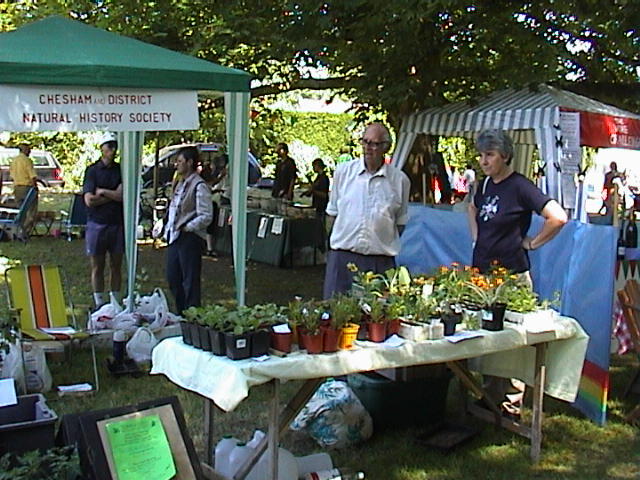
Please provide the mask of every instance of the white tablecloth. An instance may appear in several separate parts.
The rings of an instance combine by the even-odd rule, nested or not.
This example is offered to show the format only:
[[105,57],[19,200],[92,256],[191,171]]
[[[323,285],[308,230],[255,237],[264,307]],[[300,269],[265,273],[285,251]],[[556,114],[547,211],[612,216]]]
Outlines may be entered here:
[[484,337],[470,339],[454,344],[444,339],[417,343],[408,341],[401,346],[393,348],[373,347],[327,354],[309,355],[304,352],[297,352],[284,357],[272,356],[262,363],[252,359],[235,361],[205,352],[184,344],[181,337],[167,338],[154,348],[151,374],[164,374],[175,384],[209,398],[225,411],[231,411],[247,396],[251,387],[265,383],[275,378],[283,380],[321,378],[371,370],[474,358],[472,366],[482,372],[498,376],[519,378],[533,385],[535,349],[531,345],[548,341],[545,393],[562,400],[573,401],[577,393],[588,340],[588,336],[574,319],[560,316],[553,321],[551,330],[539,333],[528,332],[524,327],[509,324],[502,332],[481,331]]

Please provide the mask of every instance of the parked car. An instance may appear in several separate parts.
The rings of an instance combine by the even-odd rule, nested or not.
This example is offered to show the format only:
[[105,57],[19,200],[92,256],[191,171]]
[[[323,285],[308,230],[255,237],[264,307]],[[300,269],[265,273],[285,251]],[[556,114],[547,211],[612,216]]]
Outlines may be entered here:
[[[172,181],[175,170],[175,162],[178,151],[182,148],[188,146],[196,146],[200,153],[200,158],[202,162],[210,162],[211,166],[215,164],[215,159],[224,153],[224,149],[223,145],[216,143],[192,143],[188,144],[173,145],[162,148],[159,152],[158,167],[158,185],[162,186]],[[155,152],[143,158],[142,163],[142,170],[143,188],[148,188],[153,185],[153,181],[155,165]],[[257,183],[261,176],[261,167],[259,162],[252,153],[248,152],[248,160],[249,164],[248,177],[248,184],[251,185]]]
[[[44,150],[31,149],[30,157],[33,161],[36,174],[38,178],[38,182],[44,187],[57,186],[63,187],[65,183],[61,175],[61,167],[59,163],[52,153]],[[4,184],[9,184],[13,182],[9,174],[9,167],[13,158],[17,156],[20,151],[16,148],[0,147],[0,167],[2,171],[2,180]]]

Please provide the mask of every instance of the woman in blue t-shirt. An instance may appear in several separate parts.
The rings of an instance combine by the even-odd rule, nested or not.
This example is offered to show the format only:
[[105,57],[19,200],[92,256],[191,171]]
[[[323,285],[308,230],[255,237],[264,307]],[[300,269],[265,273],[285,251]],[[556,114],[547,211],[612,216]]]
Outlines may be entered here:
[[[501,265],[516,273],[528,272],[530,266],[527,251],[536,249],[548,242],[557,234],[567,221],[567,215],[559,204],[542,193],[530,180],[513,170],[511,163],[513,156],[513,142],[505,132],[500,130],[486,130],[480,133],[476,141],[476,147],[480,154],[479,163],[486,178],[479,182],[477,191],[469,207],[469,222],[474,243],[473,256],[473,265],[484,271],[488,270],[492,262],[496,261]],[[543,227],[534,237],[526,236],[534,210],[544,218]]]
[[[511,164],[513,156],[513,142],[507,134],[500,130],[486,130],[480,133],[476,141],[476,147],[480,154],[480,165],[486,178],[479,182],[477,191],[469,207],[469,222],[474,243],[473,256],[473,265],[484,271],[489,270],[493,261],[524,277],[530,283],[528,250],[534,250],[551,240],[561,229],[567,221],[567,215],[559,204],[545,195],[527,178],[513,171]],[[519,418],[525,385],[522,381],[484,375],[483,387],[491,397],[500,401],[500,408],[504,415],[514,419]],[[533,210],[544,218],[543,228],[532,238],[526,235],[530,227]]]

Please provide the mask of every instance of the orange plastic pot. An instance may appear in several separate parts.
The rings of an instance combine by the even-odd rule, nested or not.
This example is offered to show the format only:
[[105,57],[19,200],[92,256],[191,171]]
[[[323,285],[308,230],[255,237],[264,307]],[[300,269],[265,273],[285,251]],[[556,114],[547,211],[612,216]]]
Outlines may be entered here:
[[360,326],[356,324],[348,324],[340,330],[339,349],[344,350],[353,349],[353,344],[357,337]]

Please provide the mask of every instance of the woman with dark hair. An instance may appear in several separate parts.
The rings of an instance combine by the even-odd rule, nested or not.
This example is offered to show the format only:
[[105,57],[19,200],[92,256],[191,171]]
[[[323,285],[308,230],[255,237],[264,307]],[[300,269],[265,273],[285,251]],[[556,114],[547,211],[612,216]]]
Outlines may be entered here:
[[317,174],[312,184],[304,194],[312,197],[312,206],[314,207],[317,217],[324,218],[326,208],[328,203],[328,199],[330,182],[325,170],[325,165],[322,159],[318,158],[313,160],[312,165],[313,171]]

